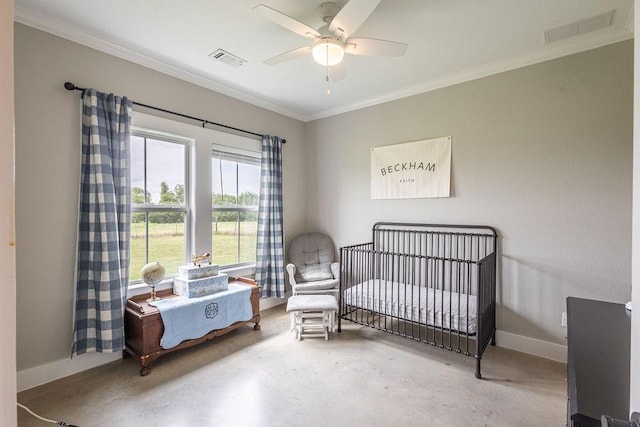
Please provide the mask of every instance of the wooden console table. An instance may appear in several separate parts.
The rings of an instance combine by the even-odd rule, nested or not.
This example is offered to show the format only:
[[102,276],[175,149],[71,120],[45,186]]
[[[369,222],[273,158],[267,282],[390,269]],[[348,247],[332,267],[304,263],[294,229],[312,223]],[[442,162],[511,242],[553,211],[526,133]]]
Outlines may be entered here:
[[[243,278],[233,279],[229,278],[229,282],[249,286],[252,290],[250,297],[253,317],[247,321],[237,322],[225,328],[211,331],[201,338],[186,340],[174,347],[167,349],[162,348],[160,342],[165,329],[158,308],[150,305],[145,301],[151,294],[138,295],[129,299],[126,306],[124,322],[126,347],[123,356],[132,356],[138,360],[141,366],[140,375],[145,376],[151,372],[150,366],[158,357],[171,352],[196,345],[232,331],[247,323],[254,323],[254,330],[260,330],[259,287],[253,280]],[[170,298],[175,297],[171,289],[157,292],[159,298]]]
[[568,329],[567,333],[568,345],[568,359],[567,363],[568,377],[568,416],[567,425],[572,427],[601,426],[601,416],[606,415],[622,420],[627,420],[629,415],[630,371],[630,336],[631,312],[626,310],[624,304],[620,304],[570,297],[567,300]]

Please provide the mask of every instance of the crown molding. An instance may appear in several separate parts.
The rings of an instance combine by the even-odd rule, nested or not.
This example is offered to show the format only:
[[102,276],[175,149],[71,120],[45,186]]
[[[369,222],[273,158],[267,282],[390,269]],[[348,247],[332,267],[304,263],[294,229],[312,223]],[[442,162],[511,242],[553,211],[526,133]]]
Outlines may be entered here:
[[588,35],[571,40],[549,44],[538,50],[525,54],[448,75],[440,78],[427,81],[396,91],[391,92],[356,103],[333,109],[328,109],[308,117],[306,121],[316,120],[361,109],[458,84],[509,71],[566,56],[598,48],[633,38],[634,34],[626,27],[616,31],[604,32],[602,34]]
[[288,109],[260,97],[217,82],[166,58],[160,60],[149,55],[127,48],[105,39],[93,36],[69,27],[62,23],[32,12],[20,9],[17,5],[14,12],[14,21],[55,35],[154,70],[236,99],[303,122],[313,121],[412,96],[508,71],[601,47],[633,38],[633,22],[631,18],[624,27],[613,31],[600,31],[546,45],[537,50],[525,54],[454,73],[370,98],[355,103],[310,114],[306,114]]
[[169,58],[158,59],[146,54],[120,45],[109,40],[94,36],[70,27],[60,22],[33,12],[21,9],[16,5],[14,13],[14,21],[57,36],[154,70],[233,98],[286,116],[301,121],[305,121],[306,117],[294,111],[282,107],[257,96],[239,90],[213,80],[170,60]]

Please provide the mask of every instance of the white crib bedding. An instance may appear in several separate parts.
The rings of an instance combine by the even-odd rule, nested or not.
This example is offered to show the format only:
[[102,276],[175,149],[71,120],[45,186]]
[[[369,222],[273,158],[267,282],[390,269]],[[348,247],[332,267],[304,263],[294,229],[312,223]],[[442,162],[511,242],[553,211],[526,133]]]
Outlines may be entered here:
[[352,306],[386,315],[397,317],[405,320],[458,331],[468,334],[475,334],[477,327],[477,300],[476,296],[463,294],[408,284],[373,279],[358,284],[343,291],[343,303]]

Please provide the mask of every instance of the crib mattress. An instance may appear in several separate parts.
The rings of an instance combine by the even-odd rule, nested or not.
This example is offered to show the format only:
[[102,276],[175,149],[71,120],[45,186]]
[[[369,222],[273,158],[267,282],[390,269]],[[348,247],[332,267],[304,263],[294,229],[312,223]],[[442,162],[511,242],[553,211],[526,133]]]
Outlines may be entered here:
[[475,334],[477,327],[477,296],[462,294],[454,292],[383,280],[373,279],[358,284],[343,291],[343,303],[347,305],[410,321],[462,332],[466,334]]

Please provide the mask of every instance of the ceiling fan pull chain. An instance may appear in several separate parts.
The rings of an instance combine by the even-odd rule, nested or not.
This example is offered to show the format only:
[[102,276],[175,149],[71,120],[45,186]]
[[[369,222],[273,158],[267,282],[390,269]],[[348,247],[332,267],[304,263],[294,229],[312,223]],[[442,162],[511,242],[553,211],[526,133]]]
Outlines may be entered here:
[[327,96],[331,96],[330,84],[329,73],[329,49],[328,42],[327,40],[326,57],[326,72],[327,92]]

